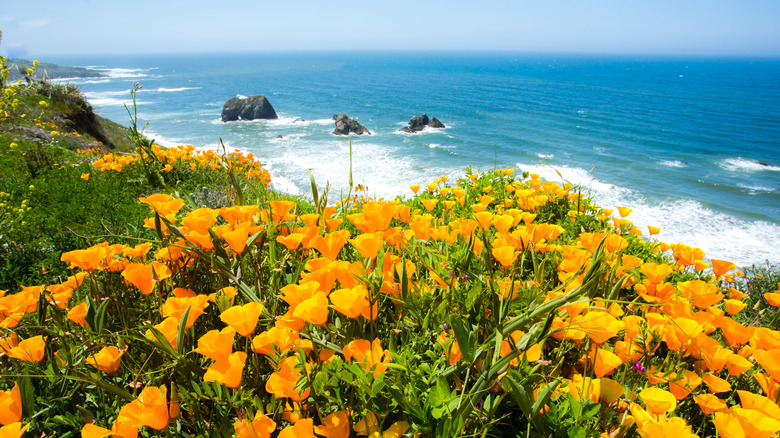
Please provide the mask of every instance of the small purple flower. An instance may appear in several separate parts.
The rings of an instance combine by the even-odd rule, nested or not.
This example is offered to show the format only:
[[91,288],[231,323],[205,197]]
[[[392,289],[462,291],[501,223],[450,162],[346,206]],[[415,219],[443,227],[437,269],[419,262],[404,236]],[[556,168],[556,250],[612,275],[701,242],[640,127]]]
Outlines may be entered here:
[[475,406],[477,410],[483,410],[483,403],[481,399],[479,400],[478,400]]
[[448,330],[448,327],[446,323],[443,323],[443,330],[446,331]]
[[646,371],[646,369],[640,361],[638,361],[634,364],[633,369],[634,370],[643,373],[647,372]]

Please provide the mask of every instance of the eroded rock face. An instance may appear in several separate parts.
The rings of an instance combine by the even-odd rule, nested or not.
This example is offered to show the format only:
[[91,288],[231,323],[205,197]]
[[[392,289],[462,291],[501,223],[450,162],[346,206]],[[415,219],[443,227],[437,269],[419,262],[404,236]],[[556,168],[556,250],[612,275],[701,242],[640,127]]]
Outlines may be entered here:
[[276,119],[278,117],[274,109],[268,100],[263,96],[251,96],[246,98],[232,98],[225,102],[222,112],[222,121],[225,122],[241,120],[270,119]]
[[346,135],[353,133],[357,135],[361,135],[365,133],[371,134],[369,130],[360,124],[356,121],[351,119],[344,113],[337,115],[334,114],[333,118],[335,122],[336,128],[333,132],[333,134],[340,135]]
[[429,119],[426,113],[419,116],[413,116],[410,121],[408,126],[401,129],[400,131],[412,133],[422,131],[426,126],[434,128],[445,128],[445,125],[436,118]]

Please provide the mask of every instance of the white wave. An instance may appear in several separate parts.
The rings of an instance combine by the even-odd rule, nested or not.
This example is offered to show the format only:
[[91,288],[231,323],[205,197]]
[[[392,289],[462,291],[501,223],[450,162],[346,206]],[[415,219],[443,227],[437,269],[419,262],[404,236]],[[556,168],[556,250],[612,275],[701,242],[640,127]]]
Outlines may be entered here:
[[246,96],[241,94],[237,94],[236,97],[240,99],[245,99],[248,97]]
[[741,183],[736,185],[740,187],[751,191],[751,194],[756,194],[756,192],[774,192],[776,189],[772,187],[763,186],[755,185],[751,185],[741,184]]
[[153,91],[162,92],[176,92],[188,90],[196,90],[202,88],[200,87],[182,87],[178,88],[159,88]]
[[126,96],[130,99],[130,89],[126,90],[114,91],[90,92],[85,92],[83,93],[86,98],[90,100],[93,99],[101,99],[113,97],[118,96]]
[[766,164],[755,160],[740,157],[736,158],[729,158],[721,161],[717,164],[724,169],[734,172],[747,172],[770,171],[780,171],[780,167]]
[[165,137],[157,134],[149,130],[144,130],[144,136],[153,141],[157,144],[164,147],[171,148],[181,145],[187,144],[187,142],[175,138]]
[[334,123],[333,119],[320,119],[308,120],[282,114],[278,114],[278,119],[272,119],[262,120],[262,119],[250,121],[248,122],[264,122],[271,126],[279,127],[296,126],[323,125],[328,125]]
[[[124,106],[122,105],[132,106],[133,103],[131,98],[128,97],[127,99],[107,98],[89,98],[89,103],[98,108],[102,107],[115,106]],[[136,103],[138,106],[150,104],[155,102],[141,101],[137,100]]]
[[[259,156],[260,161],[272,170],[272,180],[277,177],[287,178],[297,187],[303,188],[307,194],[311,183],[306,170],[310,168],[320,190],[330,183],[330,201],[337,201],[340,194],[346,195],[349,189],[348,182],[350,173],[349,142],[342,138],[325,142],[319,141],[302,141],[289,148],[283,142],[275,145],[267,144],[255,154]],[[368,195],[390,198],[400,195],[412,195],[408,185],[416,183],[429,183],[434,177],[447,175],[454,179],[462,174],[462,170],[431,167],[422,170],[391,146],[370,143],[370,138],[353,139],[352,150],[352,174],[354,185],[361,184],[369,188]],[[426,181],[421,178],[431,179]]]
[[289,143],[298,141],[303,138],[308,134],[305,133],[291,133],[293,134],[279,135],[266,141],[273,143]]
[[133,69],[121,68],[104,68],[94,68],[110,78],[130,78],[147,77],[149,74],[141,73],[149,69],[143,69],[137,68]]
[[429,148],[433,148],[431,149],[437,148],[441,148],[442,146],[440,144],[432,143],[430,145],[429,143]]
[[545,154],[539,153],[536,155],[540,158],[545,159],[553,158],[555,156],[552,154]]
[[83,83],[88,84],[94,84],[107,83],[111,81],[108,79],[101,79],[99,80],[88,80]]
[[687,163],[680,161],[676,160],[670,161],[672,160],[666,160],[658,162],[659,165],[668,167],[677,168],[683,168],[688,167]]
[[[557,167],[564,180],[576,185],[581,184],[588,189],[596,204],[604,208],[629,207],[634,211],[627,218],[646,233],[648,225],[660,227],[661,233],[656,238],[668,243],[681,243],[702,249],[708,257],[731,261],[742,267],[767,260],[774,261],[780,260],[780,226],[763,221],[747,221],[706,208],[697,201],[686,199],[672,201],[654,202],[648,201],[641,193],[597,180],[590,173],[583,169],[564,166]],[[545,180],[561,183],[563,179],[556,172],[554,168],[549,166],[517,163],[520,170],[538,174]]]

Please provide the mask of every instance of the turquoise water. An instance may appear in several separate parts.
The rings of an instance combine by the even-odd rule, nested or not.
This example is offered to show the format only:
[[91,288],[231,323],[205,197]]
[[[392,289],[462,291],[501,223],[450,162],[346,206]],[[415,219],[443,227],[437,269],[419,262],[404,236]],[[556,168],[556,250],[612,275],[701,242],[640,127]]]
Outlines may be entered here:
[[[780,260],[780,60],[661,59],[454,53],[391,53],[305,54],[301,53],[63,58],[46,61],[103,69],[107,78],[75,80],[101,115],[127,125],[125,108],[133,81],[144,86],[138,95],[140,117],[149,123],[146,133],[164,145],[186,144],[215,149],[221,139],[229,147],[252,152],[268,165],[276,187],[284,191],[308,193],[309,179],[306,170],[311,168],[321,186],[328,180],[336,193],[347,188],[350,138],[334,136],[332,114],[345,112],[373,131],[371,136],[352,137],[354,179],[379,196],[409,195],[409,184],[429,182],[438,175],[460,176],[469,165],[483,170],[512,167],[541,174],[546,179],[560,181],[559,171],[568,182],[587,184],[597,202],[604,207],[627,206],[635,209],[630,218],[639,226],[661,226],[660,239],[669,243],[680,242],[702,248],[709,257],[731,260],[741,265]],[[223,102],[237,95],[266,95],[280,116],[279,120],[225,123],[219,121]],[[441,120],[448,128],[413,134],[398,133],[413,115],[424,113]]]

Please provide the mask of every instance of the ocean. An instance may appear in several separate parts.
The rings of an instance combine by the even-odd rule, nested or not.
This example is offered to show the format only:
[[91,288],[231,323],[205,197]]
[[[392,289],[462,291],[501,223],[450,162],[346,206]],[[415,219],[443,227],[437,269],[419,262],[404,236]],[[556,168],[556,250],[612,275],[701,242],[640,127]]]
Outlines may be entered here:
[[[134,81],[143,87],[137,94],[139,117],[148,124],[144,133],[164,146],[187,144],[217,150],[219,143],[253,153],[270,169],[275,189],[293,193],[310,193],[309,168],[320,186],[330,183],[332,201],[348,188],[349,150],[352,145],[354,183],[366,185],[370,194],[389,198],[410,194],[409,184],[425,184],[440,176],[461,177],[469,165],[474,169],[515,168],[558,182],[563,180],[586,186],[598,205],[607,208],[626,206],[634,210],[628,218],[645,230],[648,225],[662,227],[658,240],[700,247],[708,257],[732,261],[741,266],[780,261],[780,60],[652,58],[496,53],[299,53],[60,57],[44,61],[101,70],[107,77],[67,80],[79,86],[99,114],[127,126],[129,119],[126,109]],[[265,94],[280,117],[276,120],[221,123],[221,108],[228,98]],[[333,114],[345,113],[368,128],[373,135],[345,137],[333,135]],[[400,133],[412,116],[424,113],[445,123],[446,129],[428,129],[416,134]]]

